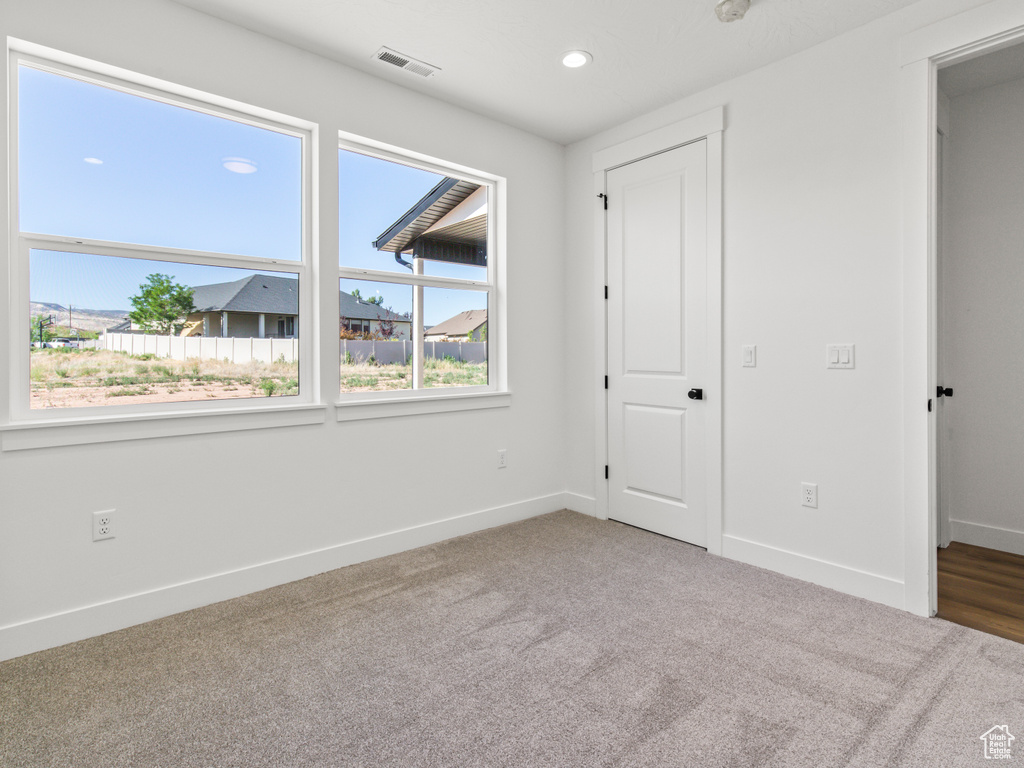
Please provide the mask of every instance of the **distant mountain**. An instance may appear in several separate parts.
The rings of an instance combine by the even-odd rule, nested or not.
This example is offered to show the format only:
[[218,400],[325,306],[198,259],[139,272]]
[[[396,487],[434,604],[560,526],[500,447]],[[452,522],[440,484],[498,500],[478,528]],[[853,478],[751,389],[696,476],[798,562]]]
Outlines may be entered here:
[[[73,328],[87,331],[100,332],[118,323],[129,314],[127,310],[100,310],[72,307],[70,319]],[[32,301],[30,305],[31,316],[44,315],[53,315],[55,324],[62,327],[68,327],[69,321],[68,307],[53,303]]]

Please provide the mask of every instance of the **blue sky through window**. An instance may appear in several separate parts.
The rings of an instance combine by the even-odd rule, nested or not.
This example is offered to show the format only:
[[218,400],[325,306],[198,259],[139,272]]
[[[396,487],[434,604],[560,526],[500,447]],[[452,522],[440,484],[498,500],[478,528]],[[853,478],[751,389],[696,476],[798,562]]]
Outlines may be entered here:
[[[19,69],[19,215],[21,231],[292,260],[301,259],[301,140],[297,137],[22,65]],[[127,311],[148,273],[163,272],[178,282],[192,286],[238,279],[252,273],[242,270],[53,251],[33,251],[30,262],[30,300],[87,309]],[[389,254],[374,250],[372,242],[444,177],[438,174],[346,151],[339,152],[341,264],[372,269],[409,272]],[[434,325],[463,310],[477,307],[485,297],[473,292],[449,291],[445,301],[426,307],[425,323]],[[400,314],[411,311],[411,291],[405,286],[377,282],[362,289],[364,297],[384,295],[384,304]],[[430,265],[429,274],[485,279],[484,270],[453,265]]]

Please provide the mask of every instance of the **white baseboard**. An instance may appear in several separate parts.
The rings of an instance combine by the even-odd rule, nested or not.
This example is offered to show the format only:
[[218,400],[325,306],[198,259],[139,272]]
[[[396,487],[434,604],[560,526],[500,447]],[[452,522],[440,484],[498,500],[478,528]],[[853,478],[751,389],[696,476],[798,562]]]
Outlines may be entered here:
[[976,546],[984,547],[1010,553],[1024,556],[1024,532],[958,520],[951,520],[952,540]]
[[596,501],[594,498],[571,492],[566,492],[562,495],[565,497],[565,508],[593,517],[597,517],[596,508]]
[[0,661],[92,637],[301,579],[338,568],[431,544],[458,536],[568,508],[579,508],[574,494],[557,493],[437,521],[331,547],[124,597],[0,628]]
[[849,594],[901,609],[905,608],[905,587],[904,582],[754,542],[725,534],[723,538],[723,556],[735,560],[760,567]]

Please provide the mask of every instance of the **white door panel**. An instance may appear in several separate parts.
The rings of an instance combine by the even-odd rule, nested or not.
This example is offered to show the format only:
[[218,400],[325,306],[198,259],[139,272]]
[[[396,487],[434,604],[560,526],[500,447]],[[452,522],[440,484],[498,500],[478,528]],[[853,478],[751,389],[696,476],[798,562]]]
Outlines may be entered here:
[[707,367],[707,180],[706,141],[700,141],[611,170],[607,175],[608,213],[607,226],[609,290],[608,329],[609,517],[705,547],[707,542],[704,402],[687,397],[691,388],[703,388]]
[[625,465],[626,472],[625,483],[627,491],[656,496],[683,504],[685,495],[685,479],[682,469],[684,463],[686,424],[686,410],[625,403],[623,416]]
[[622,249],[629,254],[643,254],[644,258],[631,258],[623,261],[621,282],[624,338],[629,340],[623,351],[625,372],[681,373],[684,359],[683,270],[678,255],[682,246],[682,221],[684,189],[677,174],[671,174],[663,177],[623,186],[621,210],[630,216],[622,224]]

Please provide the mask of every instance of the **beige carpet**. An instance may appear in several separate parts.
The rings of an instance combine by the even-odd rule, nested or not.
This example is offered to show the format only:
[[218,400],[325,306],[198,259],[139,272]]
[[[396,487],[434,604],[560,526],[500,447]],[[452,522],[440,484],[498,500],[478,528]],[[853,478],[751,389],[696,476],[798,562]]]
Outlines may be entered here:
[[706,554],[702,550],[622,525],[562,512],[367,563],[86,641],[0,664],[0,766],[74,768],[155,767],[418,766],[984,766],[982,733],[1004,723],[1018,739],[1013,761],[1024,761],[1024,646],[934,619],[928,620]]

